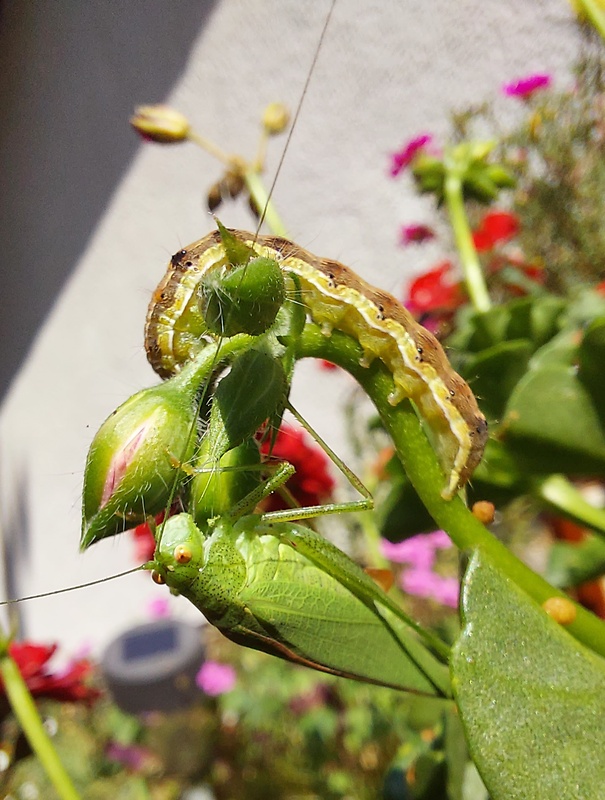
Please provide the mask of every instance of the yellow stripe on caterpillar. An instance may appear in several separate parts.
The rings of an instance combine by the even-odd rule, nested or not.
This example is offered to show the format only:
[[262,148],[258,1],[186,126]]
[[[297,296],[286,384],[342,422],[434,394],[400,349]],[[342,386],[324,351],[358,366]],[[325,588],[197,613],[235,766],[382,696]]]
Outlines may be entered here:
[[[366,283],[352,270],[336,261],[316,257],[287,239],[260,235],[256,240],[250,232],[230,231],[261,256],[276,260],[284,271],[297,276],[310,317],[328,336],[333,329],[348,334],[358,341],[364,352],[362,365],[367,366],[376,358],[381,360],[392,374],[395,388],[388,400],[394,405],[406,398],[411,399],[426,422],[437,454],[449,477],[441,495],[449,500],[469,478],[481,458],[488,435],[486,421],[469,386],[451,367],[442,347],[435,337],[420,325],[393,296]],[[172,376],[199,348],[205,325],[198,305],[196,289],[204,273],[225,262],[225,253],[219,232],[215,231],[172,257],[166,273],[153,295],[147,314],[145,344],[149,361],[156,372],[163,378]]]

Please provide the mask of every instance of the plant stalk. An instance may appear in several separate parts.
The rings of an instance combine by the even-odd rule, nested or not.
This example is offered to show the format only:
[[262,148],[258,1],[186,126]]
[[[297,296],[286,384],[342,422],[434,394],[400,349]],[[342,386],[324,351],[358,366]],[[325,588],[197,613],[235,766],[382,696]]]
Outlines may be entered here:
[[4,687],[12,709],[32,749],[38,758],[60,798],[64,800],[80,800],[80,795],[76,790],[59,757],[54,746],[45,730],[37,708],[17,665],[6,650],[0,657],[0,674],[4,683]]
[[462,266],[466,287],[473,307],[480,312],[488,311],[491,307],[491,303],[474,243],[463,200],[462,179],[456,174],[446,173],[444,191],[447,208]]

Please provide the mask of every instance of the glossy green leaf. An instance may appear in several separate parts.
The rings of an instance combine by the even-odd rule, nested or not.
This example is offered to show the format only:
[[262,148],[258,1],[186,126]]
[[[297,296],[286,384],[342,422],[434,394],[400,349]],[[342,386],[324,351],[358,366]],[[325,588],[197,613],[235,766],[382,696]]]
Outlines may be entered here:
[[568,474],[605,474],[605,436],[590,395],[571,368],[558,365],[548,365],[543,368],[532,370],[523,377],[510,397],[502,427],[501,437],[525,468],[548,473],[561,472]]
[[601,756],[605,732],[605,662],[583,647],[491,563],[483,553],[475,552],[464,579],[462,600],[463,630],[453,650],[451,664],[453,686],[471,753],[493,800],[576,800],[602,797],[605,784],[605,759]]

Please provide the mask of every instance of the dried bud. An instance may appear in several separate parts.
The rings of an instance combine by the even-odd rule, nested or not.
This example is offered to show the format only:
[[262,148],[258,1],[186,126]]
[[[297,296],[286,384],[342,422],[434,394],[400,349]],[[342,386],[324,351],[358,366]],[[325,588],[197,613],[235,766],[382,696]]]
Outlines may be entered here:
[[272,135],[276,135],[282,133],[288,125],[290,120],[290,115],[289,111],[285,105],[278,102],[268,104],[264,111],[262,120],[264,128],[267,134]]
[[213,184],[210,188],[208,192],[207,199],[207,207],[210,212],[214,212],[221,204],[223,200],[222,189],[222,181]]
[[140,106],[135,109],[135,114],[130,120],[131,125],[143,138],[157,143],[166,144],[178,143],[187,139],[190,131],[190,124],[187,118],[179,112],[167,106],[159,104],[158,105]]

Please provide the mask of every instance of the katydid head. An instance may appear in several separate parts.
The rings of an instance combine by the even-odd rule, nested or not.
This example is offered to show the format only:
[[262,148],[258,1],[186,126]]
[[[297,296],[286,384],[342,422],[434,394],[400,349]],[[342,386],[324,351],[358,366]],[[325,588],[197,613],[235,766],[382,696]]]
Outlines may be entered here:
[[162,527],[160,538],[156,548],[154,560],[152,564],[152,578],[156,583],[167,584],[170,588],[179,592],[186,588],[197,575],[204,562],[203,534],[196,525],[191,515],[186,513],[182,513],[168,518]]

